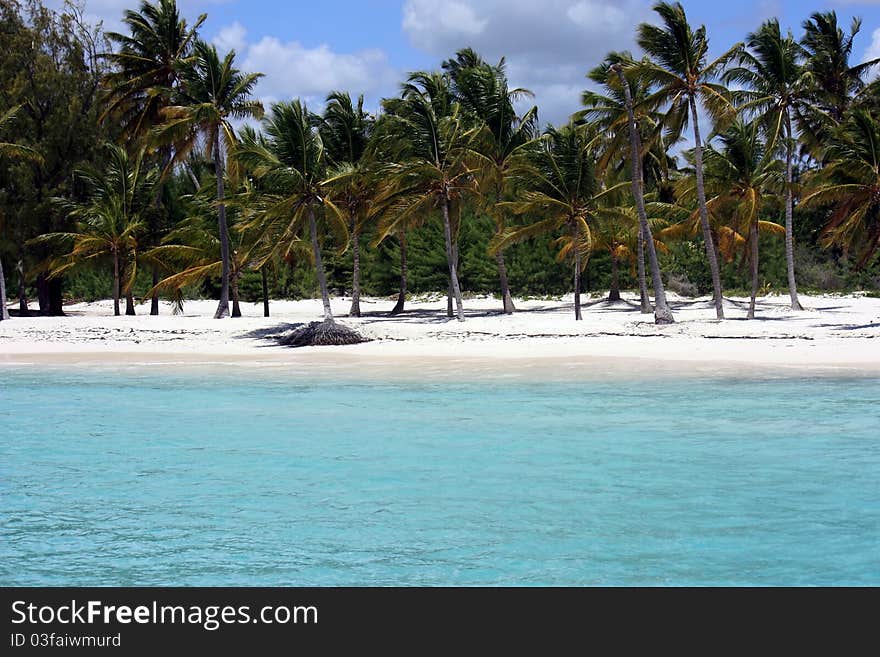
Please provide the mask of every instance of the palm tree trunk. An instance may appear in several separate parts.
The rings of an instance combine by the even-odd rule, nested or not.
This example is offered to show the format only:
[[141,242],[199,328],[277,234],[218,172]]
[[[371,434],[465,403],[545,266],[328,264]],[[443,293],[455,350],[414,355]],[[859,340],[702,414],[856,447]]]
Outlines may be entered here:
[[[447,298],[447,317],[454,317],[454,293],[451,278],[448,279]],[[456,265],[456,270],[457,272],[459,263],[457,245],[453,241],[453,255]]]
[[447,256],[451,291],[455,298],[458,321],[464,321],[461,292],[459,284],[457,269],[457,249],[453,246],[451,226],[449,215],[449,201],[445,196],[442,201],[442,209]]
[[349,314],[350,316],[361,317],[360,302],[360,251],[358,223],[355,218],[352,228],[352,244],[353,266],[352,293],[352,302]]
[[314,209],[310,204],[308,211],[310,234],[312,244],[315,263],[319,284],[322,296],[325,322],[333,322],[333,318],[330,304],[329,293],[323,263],[320,246],[318,241],[316,221]]
[[637,264],[640,295],[640,303],[641,313],[645,314],[649,314],[653,312],[647,287],[645,260],[645,241],[644,234],[640,225],[638,235],[637,256],[638,260]]
[[241,317],[242,315],[239,302],[239,291],[238,287],[239,279],[239,273],[236,273],[231,276],[232,310],[231,317],[236,318]]
[[[582,320],[581,305],[581,262],[580,251],[575,244],[574,273],[574,303],[575,317],[576,321]],[[574,239],[577,240],[577,232]]]
[[401,313],[404,309],[407,287],[407,257],[406,234],[404,230],[399,234],[400,254],[400,283],[398,300],[396,304],[389,314],[393,316]]
[[618,257],[614,249],[611,250],[611,282],[608,300],[612,302],[620,300],[619,279],[619,266]]
[[498,269],[503,305],[503,314],[513,314],[515,307],[513,303],[509,288],[509,284],[506,267],[502,250],[498,250],[495,257]]
[[220,135],[218,134],[215,139],[213,155],[217,189],[218,211],[218,226],[221,249],[221,285],[220,298],[214,318],[218,319],[229,316],[229,286],[230,264],[229,241],[225,204],[223,202],[225,198],[223,164],[220,149]]
[[689,98],[695,145],[694,151],[695,157],[695,164],[696,182],[700,219],[705,243],[705,247],[712,277],[714,302],[718,319],[724,318],[722,289],[720,279],[720,270],[709,224],[703,173],[702,146],[696,102],[693,95]]
[[26,282],[24,265],[25,253],[24,245],[22,243],[19,248],[19,255],[16,268],[18,275],[18,288],[19,310],[19,316],[29,316],[29,311],[26,288]]
[[758,289],[758,239],[757,220],[751,222],[750,227],[751,275],[751,295],[749,307],[747,315],[747,319],[754,319],[755,313],[756,298]]
[[792,158],[792,129],[790,115],[786,108],[785,118],[787,143],[786,148],[786,195],[785,218],[785,241],[787,273],[791,304],[792,310],[803,310],[798,298],[794,266],[793,239],[793,194],[792,187],[793,183]]
[[113,277],[113,288],[114,316],[120,316],[120,273],[118,253],[114,250],[113,253],[113,262],[114,268]]
[[2,264],[2,260],[0,260],[0,321],[7,320],[9,319],[9,313],[7,307],[6,286],[4,272]]
[[269,301],[268,288],[267,276],[266,271],[264,266],[261,270],[263,306],[264,313],[264,317],[269,317],[270,315]]
[[674,323],[674,317],[667,303],[666,297],[653,238],[647,219],[643,194],[643,179],[642,164],[640,156],[641,150],[641,145],[636,122],[634,117],[631,93],[629,85],[623,73],[622,67],[618,65],[613,67],[619,78],[624,91],[628,118],[631,152],[632,188],[640,223],[640,231],[648,252],[656,305],[654,313],[656,324]]
[[[158,246],[159,242],[159,234],[158,216],[159,212],[162,207],[162,196],[163,186],[160,182],[157,187],[154,203],[156,211],[150,218],[150,239],[153,246]],[[160,175],[164,173],[171,161],[173,154],[170,147],[161,147],[160,152],[162,159],[161,164],[162,168]],[[150,316],[159,316],[159,299],[158,292],[154,292],[151,297],[151,301]],[[160,279],[158,268],[154,265],[152,268],[152,284],[155,289]]]

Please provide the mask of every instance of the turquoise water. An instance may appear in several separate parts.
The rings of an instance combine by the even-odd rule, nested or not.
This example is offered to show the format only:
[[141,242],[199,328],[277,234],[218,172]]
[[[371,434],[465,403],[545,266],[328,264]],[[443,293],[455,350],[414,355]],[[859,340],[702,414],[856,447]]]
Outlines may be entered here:
[[522,383],[417,383],[314,379],[240,371],[226,374],[90,372],[5,370],[0,392],[0,585],[839,585],[880,585],[880,379],[834,378],[756,380],[720,378]]

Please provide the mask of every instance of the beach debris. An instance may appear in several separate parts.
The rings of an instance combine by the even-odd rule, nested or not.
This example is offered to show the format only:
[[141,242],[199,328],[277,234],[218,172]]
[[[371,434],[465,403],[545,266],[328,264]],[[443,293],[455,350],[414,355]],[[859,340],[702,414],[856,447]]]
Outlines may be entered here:
[[370,339],[363,336],[351,328],[333,321],[315,321],[277,338],[279,343],[284,346],[294,347],[315,346],[336,346],[357,344],[370,341]]

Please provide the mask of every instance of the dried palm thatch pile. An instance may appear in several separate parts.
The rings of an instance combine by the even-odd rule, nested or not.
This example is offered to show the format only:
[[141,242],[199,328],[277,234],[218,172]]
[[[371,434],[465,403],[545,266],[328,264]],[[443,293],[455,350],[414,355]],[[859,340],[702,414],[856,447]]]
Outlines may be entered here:
[[357,344],[371,341],[350,328],[332,321],[312,322],[278,338],[279,345],[293,347],[316,346],[333,346]]

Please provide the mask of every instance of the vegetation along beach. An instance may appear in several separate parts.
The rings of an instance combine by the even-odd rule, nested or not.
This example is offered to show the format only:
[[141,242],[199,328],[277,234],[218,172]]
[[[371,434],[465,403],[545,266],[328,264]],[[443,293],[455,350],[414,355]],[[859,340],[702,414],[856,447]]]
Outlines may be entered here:
[[[130,0],[101,15],[91,3],[0,1],[0,541],[0,585],[118,584],[880,584],[877,412],[880,388],[880,11],[867,5],[821,3],[795,16],[730,19],[719,37],[703,3],[625,2],[632,16],[602,3],[551,2],[579,54],[556,68],[578,72],[567,87],[539,66],[565,46],[540,40],[550,18],[520,10],[536,27],[489,39],[499,11],[494,2],[462,1],[455,19],[440,20],[427,0],[388,3],[410,40],[391,65],[381,50],[365,50],[363,66],[302,35],[248,41],[243,5],[208,4],[228,25],[174,0]],[[322,84],[284,87],[262,49],[287,53],[286,67],[300,72],[335,56]],[[587,50],[602,29],[619,36],[599,54]],[[140,503],[114,494],[139,489]],[[385,67],[370,84],[369,65]],[[210,545],[216,570],[203,566]],[[871,22],[847,15],[862,8]]]

